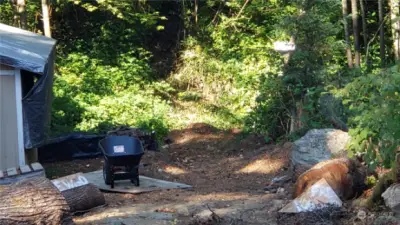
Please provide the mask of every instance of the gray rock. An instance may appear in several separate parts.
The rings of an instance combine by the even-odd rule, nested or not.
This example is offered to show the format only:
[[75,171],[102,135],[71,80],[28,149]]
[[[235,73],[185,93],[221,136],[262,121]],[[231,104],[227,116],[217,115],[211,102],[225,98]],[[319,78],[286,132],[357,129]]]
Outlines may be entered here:
[[348,133],[340,130],[334,129],[314,129],[307,132],[306,135],[294,142],[292,151],[291,158],[292,167],[300,166],[311,167],[316,164],[323,161],[333,158],[346,156],[345,146],[349,142],[351,138]]
[[393,216],[380,216],[376,218],[373,224],[374,225],[398,225],[400,224],[400,220],[397,218]]
[[400,184],[398,183],[394,184],[393,184],[381,195],[385,202],[385,205],[389,208],[394,212],[396,213],[400,213]]

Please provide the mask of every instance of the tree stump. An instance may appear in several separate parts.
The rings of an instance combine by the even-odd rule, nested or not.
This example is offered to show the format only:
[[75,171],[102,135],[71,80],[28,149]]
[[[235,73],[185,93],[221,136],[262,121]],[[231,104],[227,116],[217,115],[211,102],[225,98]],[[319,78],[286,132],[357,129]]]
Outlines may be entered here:
[[31,225],[35,224],[58,225],[68,225],[73,224],[69,206],[61,194],[51,182],[51,181],[43,177],[34,178],[23,181],[7,186],[0,186],[0,225]]
[[82,173],[78,173],[52,180],[53,183],[58,189],[64,197],[68,204],[72,213],[80,212],[84,212],[96,207],[100,206],[105,204],[105,199],[103,195],[98,188],[94,185],[89,183]]
[[353,202],[353,205],[361,207],[372,208],[374,205],[383,203],[383,200],[382,195],[392,184],[399,183],[400,181],[400,153],[396,153],[395,161],[391,169],[391,171],[385,174],[381,177],[378,180],[375,186],[374,186],[372,194],[367,198],[365,199],[359,199]]
[[91,184],[86,185],[67,190],[63,192],[62,193],[68,204],[72,213],[80,212],[84,212],[89,210],[95,207],[104,205],[105,203],[105,199],[103,195],[100,191],[95,185]]

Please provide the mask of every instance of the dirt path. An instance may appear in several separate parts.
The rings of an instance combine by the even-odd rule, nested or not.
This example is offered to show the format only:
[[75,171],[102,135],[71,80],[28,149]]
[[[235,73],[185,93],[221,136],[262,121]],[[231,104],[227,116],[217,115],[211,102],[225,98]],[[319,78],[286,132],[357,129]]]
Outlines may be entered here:
[[[160,152],[146,152],[142,162],[152,164],[142,170],[141,174],[150,177],[189,184],[193,186],[193,190],[172,190],[158,191],[136,195],[128,194],[105,193],[107,206],[74,218],[77,224],[183,224],[279,224],[277,211],[290,201],[291,183],[286,184],[284,191],[278,194],[265,192],[264,188],[273,177],[287,175],[288,157],[291,147],[289,143],[282,145],[266,145],[262,137],[250,136],[244,138],[229,132],[222,132],[204,124],[196,124],[186,129],[178,131],[171,131],[170,138],[174,141],[171,145]],[[68,162],[61,162],[43,165],[54,176],[62,176],[77,172],[87,172],[101,169],[103,162],[102,158],[97,159],[79,160]],[[220,223],[201,221],[197,218],[212,219],[212,211],[223,219]]]

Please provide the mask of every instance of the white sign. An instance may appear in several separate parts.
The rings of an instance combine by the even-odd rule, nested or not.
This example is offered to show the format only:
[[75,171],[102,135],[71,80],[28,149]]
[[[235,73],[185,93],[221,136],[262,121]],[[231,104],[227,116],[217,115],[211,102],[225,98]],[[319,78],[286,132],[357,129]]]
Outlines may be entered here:
[[293,43],[282,41],[276,41],[278,42],[274,42],[274,49],[279,52],[290,52],[295,50],[296,48],[295,44]]
[[122,145],[118,145],[120,146],[114,146],[114,153],[124,153],[125,151],[124,146]]
[[82,173],[78,173],[76,174],[75,174],[60,178],[52,180],[52,183],[57,187],[59,191],[63,192],[63,191],[71,189],[85,185],[89,184],[88,180],[84,177]]

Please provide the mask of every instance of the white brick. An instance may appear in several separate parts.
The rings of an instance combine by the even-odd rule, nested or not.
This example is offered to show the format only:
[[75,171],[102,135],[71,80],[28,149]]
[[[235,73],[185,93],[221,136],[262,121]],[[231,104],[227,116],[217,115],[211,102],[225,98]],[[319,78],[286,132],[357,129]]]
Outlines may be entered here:
[[11,168],[7,169],[7,172],[8,176],[13,176],[17,175],[17,171],[15,167],[13,168]]
[[21,166],[20,169],[22,174],[28,173],[32,171],[30,167],[28,166],[30,165],[23,165],[25,166]]
[[32,169],[35,171],[44,170],[41,164],[39,163],[34,163],[32,164],[31,165]]

